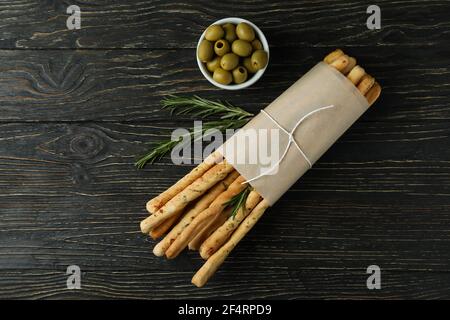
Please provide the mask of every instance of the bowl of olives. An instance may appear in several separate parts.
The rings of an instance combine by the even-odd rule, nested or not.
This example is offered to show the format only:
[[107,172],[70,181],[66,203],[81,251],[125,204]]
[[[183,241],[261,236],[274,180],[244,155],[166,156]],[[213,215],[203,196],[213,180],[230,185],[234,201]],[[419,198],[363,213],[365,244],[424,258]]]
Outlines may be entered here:
[[254,24],[244,19],[238,18],[225,18],[215,22],[204,31],[199,40],[197,47],[197,59],[198,65],[202,73],[209,82],[220,88],[230,90],[237,90],[249,87],[261,78],[267,67],[269,60],[269,48],[267,40],[261,30]]

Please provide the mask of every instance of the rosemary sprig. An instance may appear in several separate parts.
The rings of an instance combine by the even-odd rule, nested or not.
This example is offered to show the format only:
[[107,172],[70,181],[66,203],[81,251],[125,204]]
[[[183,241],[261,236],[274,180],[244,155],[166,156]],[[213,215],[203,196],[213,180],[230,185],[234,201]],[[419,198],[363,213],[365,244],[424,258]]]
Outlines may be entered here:
[[247,185],[245,189],[244,189],[239,193],[223,204],[224,206],[228,207],[232,207],[233,209],[230,215],[230,216],[234,219],[239,209],[245,205],[248,196],[252,188],[251,186]]
[[218,130],[224,134],[227,129],[238,129],[245,125],[251,118],[253,114],[232,105],[227,102],[214,101],[201,98],[197,96],[189,97],[182,97],[170,95],[161,101],[163,109],[170,109],[171,114],[180,115],[184,115],[189,114],[196,117],[220,116],[218,120],[210,121],[202,123],[202,127],[201,131],[192,129],[185,135],[176,140],[169,139],[161,142],[154,143],[151,150],[136,161],[135,166],[140,169],[149,163],[151,164],[161,159],[168,153],[172,151],[174,147],[184,139],[189,137],[192,142],[195,142],[198,137],[202,138],[204,133],[210,129],[214,129]]
[[152,164],[157,161],[163,158],[167,154],[173,150],[178,143],[182,142],[185,138],[189,137],[192,142],[196,142],[199,138],[202,139],[205,132],[211,129],[216,129],[223,133],[228,129],[239,129],[249,121],[246,117],[245,119],[233,120],[228,119],[224,120],[212,121],[206,122],[202,124],[202,130],[197,130],[191,129],[188,134],[182,136],[177,140],[171,140],[170,138],[167,140],[155,143],[152,145],[152,149],[149,152],[142,156],[136,161],[135,166],[139,169],[144,168],[146,164]]
[[171,114],[180,115],[184,115],[189,114],[195,117],[205,117],[218,116],[222,119],[233,119],[236,120],[251,117],[254,115],[238,107],[234,106],[227,102],[216,101],[205,99],[195,95],[192,97],[186,97],[171,95],[169,95],[161,101],[162,107],[164,109],[170,109]]
[[180,136],[179,140],[171,140],[159,142],[154,144],[152,150],[148,152],[148,153],[144,155],[136,161],[135,165],[138,169],[142,169],[148,163],[153,164],[154,162],[159,160],[165,155],[169,152],[180,142],[181,142],[182,138]]

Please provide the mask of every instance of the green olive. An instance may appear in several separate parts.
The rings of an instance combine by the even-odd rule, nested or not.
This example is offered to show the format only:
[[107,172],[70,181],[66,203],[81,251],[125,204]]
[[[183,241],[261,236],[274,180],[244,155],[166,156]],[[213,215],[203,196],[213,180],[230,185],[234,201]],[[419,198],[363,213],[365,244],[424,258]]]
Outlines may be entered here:
[[229,43],[225,40],[223,39],[217,40],[214,46],[214,52],[219,56],[223,56],[230,51],[230,47]]
[[231,72],[222,69],[222,68],[218,68],[214,71],[213,75],[213,79],[217,82],[221,84],[226,85],[230,84],[232,81],[232,76]]
[[228,71],[232,70],[237,67],[237,66],[239,63],[239,58],[236,54],[232,53],[228,53],[224,55],[221,60],[220,63],[221,68]]
[[236,33],[239,39],[251,42],[252,41],[253,41],[255,37],[255,33],[252,27],[248,24],[244,22],[242,22],[238,24],[236,28]]
[[245,57],[249,56],[252,52],[252,47],[250,43],[246,41],[239,39],[237,40],[235,40],[232,44],[232,52],[233,52],[239,56],[244,57]]
[[205,32],[205,39],[211,41],[216,41],[220,39],[224,36],[225,33],[223,29],[220,25],[212,25],[208,27]]
[[263,50],[258,50],[254,52],[251,57],[251,63],[254,68],[254,69],[258,70],[262,69],[266,66],[268,61],[268,57],[267,53]]
[[248,73],[249,73],[253,74],[257,72],[259,70],[256,70],[253,66],[251,62],[251,58],[249,57],[248,57],[243,60],[243,66],[247,69]]
[[262,50],[263,48],[263,46],[260,40],[256,39],[251,42],[251,43],[254,51],[258,50]]
[[237,39],[236,31],[236,27],[234,24],[228,23],[222,26],[225,32],[225,39],[230,43],[231,43]]
[[218,68],[220,67],[220,63],[222,58],[223,57],[217,56],[215,58],[210,61],[207,62],[206,65],[208,71],[213,72]]
[[236,68],[232,71],[232,74],[234,83],[239,84],[244,82],[247,80],[248,74],[246,68],[242,66],[240,66]]
[[206,62],[210,61],[213,57],[214,54],[213,45],[212,43],[206,40],[203,40],[200,44],[197,51],[198,57],[202,62]]

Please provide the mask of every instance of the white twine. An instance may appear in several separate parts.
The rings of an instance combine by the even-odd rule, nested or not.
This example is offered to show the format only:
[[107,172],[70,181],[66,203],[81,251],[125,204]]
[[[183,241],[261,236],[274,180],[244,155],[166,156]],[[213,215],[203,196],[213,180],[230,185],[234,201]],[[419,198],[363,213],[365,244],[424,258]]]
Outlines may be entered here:
[[289,138],[287,146],[279,160],[270,168],[266,171],[257,176],[242,183],[243,184],[251,182],[260,178],[266,175],[276,168],[283,160],[287,154],[291,145],[294,144],[297,149],[306,161],[308,164],[310,169],[312,168],[312,164],[310,160],[300,147],[296,141],[295,142],[294,135],[295,131],[302,122],[309,117],[314,114],[321,111],[328,109],[334,108],[334,105],[330,105],[318,108],[308,113],[301,118],[295,125],[293,129],[289,132],[284,128],[268,113],[264,110],[260,111],[266,116],[277,126],[285,133],[287,134]]

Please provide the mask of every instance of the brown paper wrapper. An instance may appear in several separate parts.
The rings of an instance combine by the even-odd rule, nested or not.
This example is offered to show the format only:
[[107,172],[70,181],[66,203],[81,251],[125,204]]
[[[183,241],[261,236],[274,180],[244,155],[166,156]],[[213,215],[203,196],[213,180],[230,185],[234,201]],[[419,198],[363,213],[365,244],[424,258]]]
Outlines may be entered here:
[[[293,135],[294,139],[313,165],[329,148],[369,107],[368,102],[351,82],[338,71],[321,61],[263,110],[269,114],[285,129],[290,132],[301,118],[313,111],[325,106],[334,105],[334,107],[326,110],[319,111],[306,118],[297,128]],[[242,142],[246,140],[247,129],[265,130],[280,129],[273,121],[264,114],[260,113],[241,129],[225,142],[219,150],[228,162],[232,164],[239,173],[249,181],[265,172],[269,173],[249,183],[257,192],[272,205],[310,168],[309,164],[296,147],[292,144],[275,170],[268,171],[272,165],[279,161],[289,143],[289,135],[279,130],[279,139],[266,139],[258,140],[258,148],[264,147],[268,151],[271,164],[257,156],[257,162],[246,161],[242,163],[242,159],[255,159],[254,146]]]

